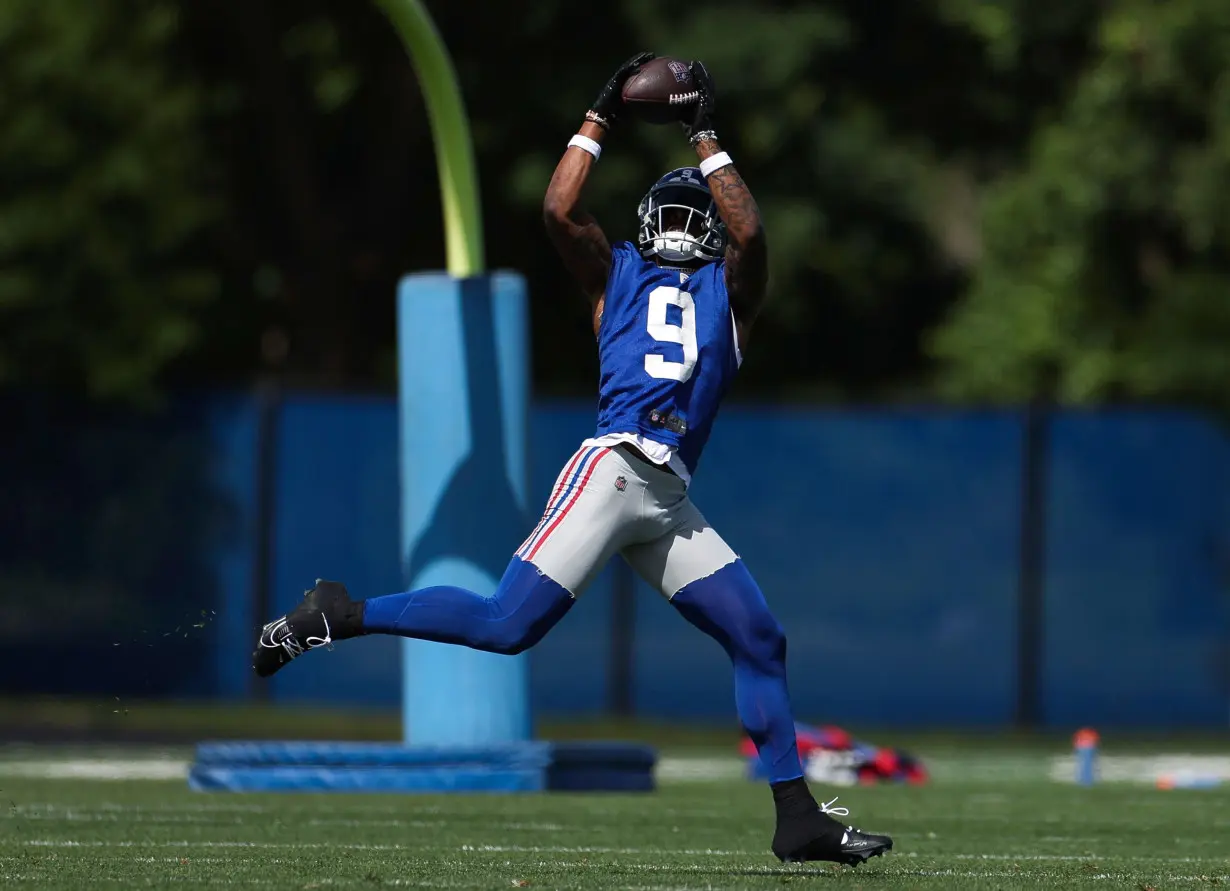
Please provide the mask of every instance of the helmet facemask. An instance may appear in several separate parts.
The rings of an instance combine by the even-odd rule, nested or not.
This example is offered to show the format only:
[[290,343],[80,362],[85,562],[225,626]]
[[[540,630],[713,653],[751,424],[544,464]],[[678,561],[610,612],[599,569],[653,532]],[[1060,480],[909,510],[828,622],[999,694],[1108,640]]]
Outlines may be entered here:
[[710,193],[696,170],[686,169],[669,174],[657,183],[643,199],[638,209],[640,228],[638,244],[641,255],[647,258],[654,257],[668,265],[711,262],[722,258],[726,242],[725,227],[718,214]]

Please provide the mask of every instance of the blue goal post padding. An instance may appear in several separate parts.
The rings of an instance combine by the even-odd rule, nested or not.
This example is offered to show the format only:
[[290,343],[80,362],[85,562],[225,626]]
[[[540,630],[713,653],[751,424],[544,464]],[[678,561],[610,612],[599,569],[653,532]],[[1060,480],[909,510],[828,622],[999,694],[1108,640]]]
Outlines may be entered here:
[[614,742],[587,742],[565,743],[534,742],[483,747],[405,746],[401,744],[295,741],[201,742],[189,776],[189,787],[197,791],[267,792],[435,792],[652,791],[655,787],[656,750],[646,745]]
[[[510,558],[531,526],[527,502],[527,428],[529,373],[528,307],[525,280],[518,273],[502,271],[464,279],[433,272],[408,275],[400,281],[397,299],[402,560],[407,589],[453,584],[490,597]],[[531,735],[527,655],[507,656],[422,640],[402,641],[403,740],[412,744],[469,746],[528,740]]]

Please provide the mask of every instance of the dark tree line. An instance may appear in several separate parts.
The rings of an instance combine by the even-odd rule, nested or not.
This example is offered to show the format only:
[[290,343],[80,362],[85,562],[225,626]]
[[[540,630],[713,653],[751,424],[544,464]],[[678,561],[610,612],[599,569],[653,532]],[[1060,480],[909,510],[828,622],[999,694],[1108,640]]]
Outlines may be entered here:
[[[1230,5],[1216,0],[1153,2],[910,0],[710,4],[705,16],[669,16],[652,0],[631,0],[608,10],[554,0],[429,4],[454,56],[469,107],[480,168],[489,267],[518,268],[531,282],[537,391],[588,394],[595,369],[584,309],[541,232],[538,203],[553,166],[591,98],[613,67],[637,49],[706,60],[718,81],[721,135],[761,203],[771,239],[773,302],[740,386],[760,398],[1020,400],[1045,391],[1069,401],[1148,397],[1225,405],[1230,336],[1230,217],[1224,197],[1230,168]],[[389,388],[394,381],[394,288],[401,273],[444,265],[438,189],[423,100],[402,46],[376,4],[330,0],[108,0],[11,0],[0,7],[0,98],[7,120],[0,132],[0,386],[82,392],[101,399],[140,399],[175,385],[248,382],[263,373],[314,386]],[[627,125],[614,136],[598,167],[589,202],[614,238],[634,236],[636,202],[655,176],[692,158],[677,128]]]

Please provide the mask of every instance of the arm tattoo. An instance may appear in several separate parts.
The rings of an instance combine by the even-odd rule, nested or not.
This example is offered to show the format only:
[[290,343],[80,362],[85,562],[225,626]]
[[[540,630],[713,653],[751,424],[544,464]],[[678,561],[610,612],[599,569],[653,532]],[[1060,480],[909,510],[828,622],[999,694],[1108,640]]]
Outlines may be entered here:
[[548,234],[568,271],[577,282],[584,294],[592,300],[597,300],[604,292],[611,259],[611,249],[606,237],[594,218],[584,211],[577,211],[569,218],[560,220],[550,219],[547,224]]
[[749,233],[760,227],[760,214],[756,203],[744,181],[732,164],[711,173],[708,179],[715,202],[731,236],[732,241],[740,240],[739,236],[745,233]]
[[[726,225],[728,238],[726,254],[726,279],[730,302],[738,320],[745,325],[750,325],[759,312],[766,293],[768,273],[767,248],[764,230],[758,207],[746,184],[734,166],[727,165],[709,175],[707,180],[720,216]],[[705,139],[696,148],[703,159],[721,150],[715,141]]]

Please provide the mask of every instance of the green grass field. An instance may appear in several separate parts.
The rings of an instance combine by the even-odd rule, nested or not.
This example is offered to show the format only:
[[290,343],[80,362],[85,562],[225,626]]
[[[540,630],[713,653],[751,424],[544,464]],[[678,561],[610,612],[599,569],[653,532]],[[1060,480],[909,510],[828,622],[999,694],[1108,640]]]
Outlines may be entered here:
[[[934,781],[927,786],[835,789],[859,826],[895,835],[896,851],[856,869],[820,865],[782,866],[768,852],[772,810],[765,788],[738,778],[698,780],[667,774],[655,794],[427,797],[225,795],[192,793],[182,780],[98,780],[71,778],[73,763],[102,756],[116,764],[171,763],[186,751],[129,751],[21,749],[0,752],[0,888],[422,888],[665,889],[814,887],[875,889],[1230,888],[1230,788],[1162,792],[1145,785],[1107,783],[1088,790],[1047,779],[1056,750],[934,744],[920,750],[933,769]],[[702,764],[677,750],[668,752],[674,765]],[[63,763],[67,778],[51,778],[46,764]]]

